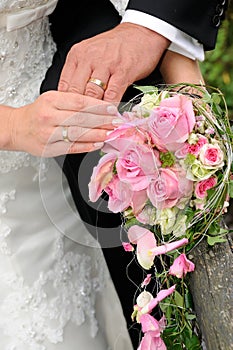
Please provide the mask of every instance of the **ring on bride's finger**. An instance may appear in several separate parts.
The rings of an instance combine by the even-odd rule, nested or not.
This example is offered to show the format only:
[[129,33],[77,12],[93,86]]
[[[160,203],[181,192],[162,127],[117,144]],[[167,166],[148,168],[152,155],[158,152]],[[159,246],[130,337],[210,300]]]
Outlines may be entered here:
[[62,137],[64,142],[71,142],[71,141],[68,136],[68,126],[63,126],[62,129]]
[[99,79],[95,78],[92,78],[92,77],[87,81],[94,84],[100,87],[105,91],[107,87],[107,84],[106,84]]

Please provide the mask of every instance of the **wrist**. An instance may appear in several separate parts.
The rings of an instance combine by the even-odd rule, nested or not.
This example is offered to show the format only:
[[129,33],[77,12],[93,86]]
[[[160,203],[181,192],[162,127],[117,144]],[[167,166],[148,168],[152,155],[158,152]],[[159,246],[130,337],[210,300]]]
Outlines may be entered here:
[[201,73],[198,62],[197,60],[193,60],[177,53],[171,51],[167,51],[163,57],[160,66],[160,71],[166,84],[178,84],[183,82],[186,83],[200,84],[204,84],[204,80]]
[[[126,29],[127,30],[134,31],[134,37],[136,41],[138,36],[139,37],[141,38],[143,36],[147,42],[148,43],[152,46],[152,51],[154,46],[157,50],[158,48],[158,44],[159,42],[159,47],[163,53],[169,46],[171,41],[162,35],[142,25],[137,24],[129,22],[123,22],[119,24],[117,28],[123,31],[124,33]],[[140,45],[140,40],[139,43]]]
[[1,106],[1,126],[2,124],[1,130],[2,128],[0,135],[0,149],[5,150],[13,150],[12,133],[13,133],[14,125],[14,112],[16,109],[12,107],[8,106]]

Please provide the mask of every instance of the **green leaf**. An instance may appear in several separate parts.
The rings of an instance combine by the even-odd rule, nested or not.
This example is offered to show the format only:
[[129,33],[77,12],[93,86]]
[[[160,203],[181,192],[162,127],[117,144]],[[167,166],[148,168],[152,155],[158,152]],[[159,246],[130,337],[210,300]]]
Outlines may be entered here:
[[210,226],[208,232],[210,235],[214,236],[219,235],[220,231],[220,226],[218,222],[216,221],[214,221]]
[[191,321],[192,320],[196,319],[196,315],[192,314],[187,314],[189,313],[185,314],[186,319]]
[[185,305],[187,309],[193,308],[193,301],[191,293],[188,291],[185,293]]
[[147,94],[158,93],[158,88],[154,86],[140,86],[134,85],[134,89],[135,88],[139,90],[145,94]]
[[227,241],[226,239],[221,236],[223,235],[220,235],[216,236],[208,236],[207,238],[207,242],[210,246],[214,246],[217,243],[222,243]]
[[174,296],[175,302],[177,306],[183,308],[184,304],[184,299],[179,292],[175,291]]
[[185,345],[187,350],[199,350],[203,349],[201,347],[199,338],[194,334],[193,335],[191,338],[185,338]]
[[216,104],[220,104],[221,100],[221,99],[218,93],[212,93],[211,95],[212,101]]
[[201,350],[200,340],[199,339],[196,334],[195,335],[189,327],[185,327],[182,333],[182,336],[185,347],[186,350]]

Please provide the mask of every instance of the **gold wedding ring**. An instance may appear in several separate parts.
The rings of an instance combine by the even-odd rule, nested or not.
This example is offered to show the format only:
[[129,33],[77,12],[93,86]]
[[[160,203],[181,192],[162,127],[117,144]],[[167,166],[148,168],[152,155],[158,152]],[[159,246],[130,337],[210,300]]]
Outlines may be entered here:
[[105,91],[107,87],[107,84],[106,84],[99,79],[95,78],[91,78],[87,81],[94,84],[100,87]]
[[67,143],[71,142],[68,136],[68,126],[63,126],[62,129],[62,137],[64,142],[69,142]]

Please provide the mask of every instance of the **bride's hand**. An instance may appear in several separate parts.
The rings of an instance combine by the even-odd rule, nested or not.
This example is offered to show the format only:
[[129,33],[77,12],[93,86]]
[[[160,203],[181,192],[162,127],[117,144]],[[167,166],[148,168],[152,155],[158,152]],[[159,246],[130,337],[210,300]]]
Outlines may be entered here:
[[43,94],[33,103],[19,108],[13,108],[7,107],[9,114],[8,120],[9,142],[4,148],[10,150],[25,151],[34,155],[47,157],[51,157],[71,153],[80,153],[92,151],[101,147],[108,131],[113,129],[114,120],[117,122],[117,108],[110,104],[87,96],[66,92],[51,91]]

